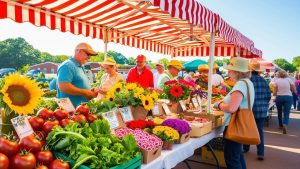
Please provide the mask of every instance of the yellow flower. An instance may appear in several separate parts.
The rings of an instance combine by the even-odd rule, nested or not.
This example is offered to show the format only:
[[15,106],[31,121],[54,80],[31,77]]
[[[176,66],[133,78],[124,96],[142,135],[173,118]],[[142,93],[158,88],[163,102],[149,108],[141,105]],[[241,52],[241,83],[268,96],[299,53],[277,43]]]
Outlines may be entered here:
[[158,93],[154,91],[153,91],[150,96],[152,97],[154,101],[157,101],[158,99]]
[[20,115],[25,114],[29,114],[34,113],[34,109],[36,108],[40,101],[41,96],[42,97],[43,93],[39,87],[37,82],[19,74],[11,74],[7,76],[6,76],[4,80],[4,84],[0,92],[3,96],[3,100],[11,110]]
[[142,96],[141,99],[143,105],[145,109],[149,111],[149,110],[153,109],[154,105],[154,103],[151,97],[149,96]]
[[141,95],[144,93],[144,89],[141,87],[136,87],[134,93],[134,97],[137,98],[141,99]]
[[120,92],[123,86],[123,83],[121,82],[119,82],[115,84],[113,88],[113,91],[116,92]]
[[161,125],[162,124],[164,120],[160,118],[156,117],[157,118],[154,118],[153,122],[158,125]]
[[134,90],[137,86],[137,84],[135,83],[127,83],[125,87],[125,90],[128,91]]
[[114,101],[114,91],[111,90],[107,92],[106,96],[106,100],[110,101]]

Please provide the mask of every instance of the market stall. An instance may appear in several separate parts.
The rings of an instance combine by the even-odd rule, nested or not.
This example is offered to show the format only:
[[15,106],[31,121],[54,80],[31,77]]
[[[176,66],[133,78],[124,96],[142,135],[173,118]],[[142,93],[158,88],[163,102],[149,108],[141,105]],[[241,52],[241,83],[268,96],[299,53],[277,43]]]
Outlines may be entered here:
[[[71,166],[87,165],[91,167],[104,165],[109,167],[126,165],[136,158],[140,158],[141,151],[146,161],[154,160],[149,166],[154,165],[158,167],[172,167],[189,156],[194,149],[203,145],[216,135],[216,131],[212,129],[222,125],[222,115],[213,114],[211,110],[211,74],[214,60],[214,56],[238,56],[250,58],[255,57],[261,57],[262,53],[254,47],[254,43],[229,25],[218,15],[207,9],[195,0],[186,1],[180,0],[170,2],[161,0],[134,1],[130,0],[72,1],[74,0],[65,1],[47,0],[43,1],[27,0],[12,1],[6,0],[0,0],[0,19],[9,18],[17,22],[29,22],[37,26],[46,26],[51,30],[57,29],[63,32],[70,32],[74,34],[103,40],[105,45],[105,52],[109,42],[119,43],[125,45],[173,56],[209,56],[208,97],[206,104],[196,95],[191,95],[194,86],[184,81],[170,82],[170,86],[165,90],[166,98],[174,102],[170,111],[165,103],[156,103],[158,97],[155,92],[145,90],[133,84],[117,84],[108,95],[105,102],[88,102],[89,111],[71,110],[67,111],[68,106],[63,108],[68,114],[72,116],[72,120],[80,123],[86,119],[91,122],[82,127],[73,122],[73,127],[62,125],[58,128],[59,121],[68,121],[58,116],[50,128],[45,127],[43,132],[50,133],[46,140],[54,147],[60,147],[53,141],[59,133],[68,133],[76,136],[83,147],[75,148],[68,144],[66,149],[58,149],[77,163]],[[120,130],[126,126],[129,127],[128,122],[141,118],[145,119],[149,110],[154,110],[152,115],[163,122],[156,127],[150,127],[152,136],[135,129]],[[172,151],[162,151],[162,158],[158,152],[153,160],[146,155],[152,151],[156,152],[163,147],[167,148],[167,142],[176,143]],[[174,158],[173,150],[178,151],[183,148],[187,149],[187,153],[170,164],[170,158]],[[148,141],[141,139],[140,134],[154,140],[156,147],[144,144]],[[91,130],[100,136],[105,140],[97,140],[86,133]],[[114,159],[115,163],[103,158],[96,153],[90,150],[97,147],[104,158]],[[173,124],[181,124],[189,129],[183,132]],[[177,87],[175,95],[181,95],[173,101],[169,96],[173,95],[172,90]],[[83,136],[100,145],[96,147],[86,141]],[[121,154],[120,150],[128,151],[128,155]],[[131,133],[133,137],[121,135],[125,133]],[[114,143],[110,146],[105,144],[110,141]],[[59,142],[66,139],[62,135]],[[46,112],[39,110],[38,115]],[[129,165],[141,165],[135,162]],[[198,138],[189,140],[190,136]],[[121,88],[125,88],[122,96]],[[80,114],[72,115],[74,111]],[[176,123],[168,119],[175,119]],[[44,115],[45,121],[49,118]],[[146,123],[152,119],[147,118]],[[118,138],[112,133],[116,132]],[[177,91],[185,92],[181,98],[182,93]],[[170,132],[168,137],[166,131]],[[148,164],[142,167],[147,168]],[[194,112],[199,112],[196,116]],[[105,120],[95,120],[100,118]],[[204,114],[200,115],[203,110]],[[134,147],[130,146],[131,142]],[[203,103],[206,107],[202,107]],[[115,151],[119,153],[111,153]]]

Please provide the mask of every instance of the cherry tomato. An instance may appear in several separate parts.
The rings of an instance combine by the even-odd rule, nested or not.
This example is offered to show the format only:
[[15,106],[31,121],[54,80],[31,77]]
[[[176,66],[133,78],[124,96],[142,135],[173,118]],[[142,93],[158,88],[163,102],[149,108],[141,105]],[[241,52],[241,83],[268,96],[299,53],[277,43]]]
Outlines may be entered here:
[[76,122],[80,123],[84,121],[86,121],[86,117],[84,115],[81,114],[73,116],[72,120],[76,121]]
[[37,163],[42,164],[48,166],[53,160],[53,156],[52,152],[48,150],[43,150],[45,151],[41,151],[35,154],[35,155],[37,162]]
[[54,114],[54,117],[58,120],[60,120],[68,118],[69,114],[67,111],[59,109],[56,109],[53,114]]
[[50,165],[49,164],[49,169],[69,169],[70,167],[68,162],[65,162],[57,159],[53,161],[52,161]]
[[1,138],[0,139],[0,153],[2,153],[8,157],[11,157],[18,153],[19,149],[19,144],[17,142],[11,141],[3,137]]
[[1,153],[0,154],[0,169],[8,169],[9,165],[9,160],[7,156]]
[[43,126],[43,131],[47,134],[51,132],[52,128],[56,126],[57,125],[59,125],[59,122],[56,120],[52,121],[46,121]]
[[30,124],[33,129],[33,130],[38,131],[42,131],[43,129],[43,125],[45,121],[43,120],[45,119],[36,116],[31,118],[30,117],[29,122]]
[[90,123],[94,123],[92,122],[98,119],[98,118],[96,114],[88,114],[86,117],[86,118],[89,124]]
[[36,164],[36,160],[35,156],[31,153],[28,153],[24,155],[18,154],[17,154],[10,160],[10,164],[9,164],[11,169],[34,169]]
[[45,120],[52,118],[53,118],[53,112],[52,111],[45,108],[40,109],[37,113],[37,115]]
[[40,151],[42,146],[41,142],[32,135],[28,136],[27,136],[23,138],[22,138],[19,144],[20,144],[20,148],[21,150],[25,150],[29,151],[33,153],[39,152]]
[[86,105],[79,105],[78,107],[77,105],[76,112],[77,112],[86,116],[89,114],[90,110],[88,106]]
[[74,122],[73,120],[69,119],[62,119],[59,123],[61,124],[59,125],[63,128],[66,127],[69,123]]

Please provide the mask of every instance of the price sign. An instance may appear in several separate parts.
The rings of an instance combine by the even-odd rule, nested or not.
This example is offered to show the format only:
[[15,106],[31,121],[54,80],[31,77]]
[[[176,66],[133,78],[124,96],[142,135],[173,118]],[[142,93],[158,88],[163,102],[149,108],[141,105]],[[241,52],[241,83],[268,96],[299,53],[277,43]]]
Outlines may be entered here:
[[158,103],[156,103],[155,102],[154,107],[152,111],[152,114],[155,116],[159,116],[160,115]]
[[120,125],[116,114],[115,111],[110,111],[102,114],[103,118],[107,120],[108,121],[110,125],[110,129],[115,129],[119,127],[119,125]]
[[121,114],[124,121],[125,122],[132,121],[133,119],[132,113],[130,107],[129,106],[125,107],[119,108],[119,110]]
[[180,100],[179,102],[181,107],[183,111],[186,111],[187,109],[185,103],[184,104],[183,100]]
[[59,106],[60,107],[68,112],[75,112],[75,108],[73,104],[72,103],[69,98],[65,98],[59,99],[56,98],[55,100]]
[[167,115],[171,115],[171,113],[170,109],[169,109],[167,104],[165,103],[163,103],[162,106],[166,114]]
[[17,117],[16,117],[12,119],[11,120],[12,124],[20,139],[24,138],[25,137],[34,133],[34,132],[27,118],[28,117],[23,116],[19,116]]
[[195,108],[199,107],[199,105],[196,98],[193,97],[192,100],[193,105]]

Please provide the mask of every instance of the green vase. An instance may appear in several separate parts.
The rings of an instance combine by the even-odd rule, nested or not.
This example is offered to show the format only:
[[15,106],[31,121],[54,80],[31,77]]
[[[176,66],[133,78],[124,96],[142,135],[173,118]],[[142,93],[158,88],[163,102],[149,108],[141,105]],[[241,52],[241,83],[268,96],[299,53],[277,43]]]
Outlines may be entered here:
[[1,111],[0,109],[1,113],[1,117],[2,121],[0,121],[0,134],[8,134],[14,132],[15,132],[14,128],[11,122],[11,119],[17,116],[15,113],[5,111],[3,108]]

